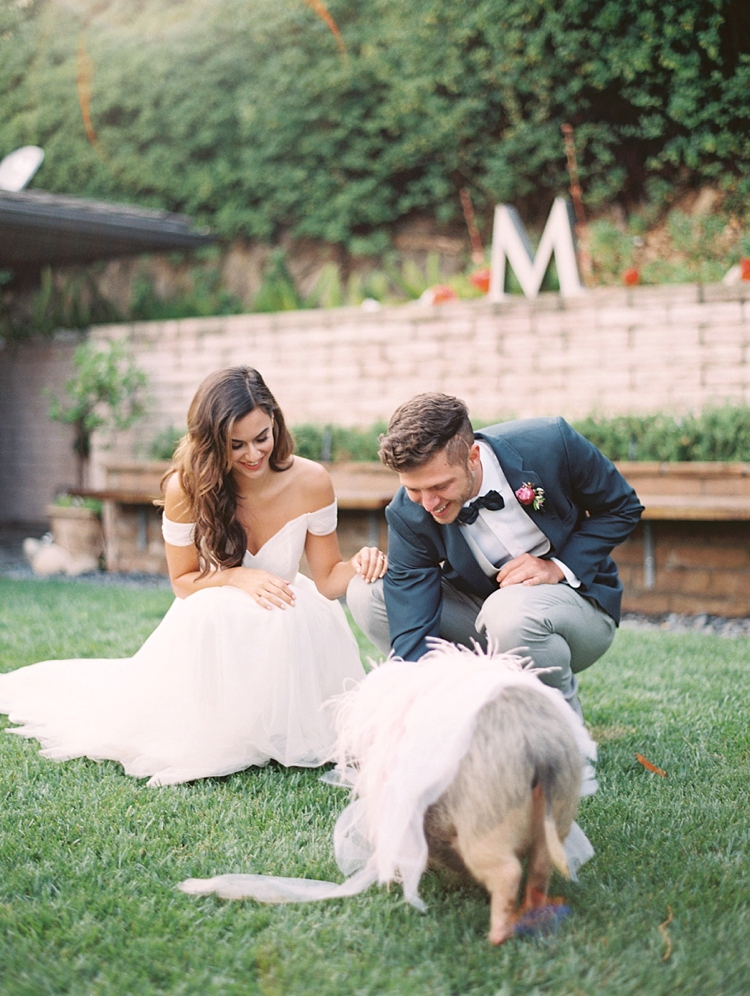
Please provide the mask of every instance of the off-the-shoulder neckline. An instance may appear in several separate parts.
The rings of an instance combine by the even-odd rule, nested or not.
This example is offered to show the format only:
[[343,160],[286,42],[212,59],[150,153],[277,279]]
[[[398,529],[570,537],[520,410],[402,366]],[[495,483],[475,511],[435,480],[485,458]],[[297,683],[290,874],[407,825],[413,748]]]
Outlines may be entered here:
[[[257,557],[266,546],[274,539],[278,536],[290,525],[305,517],[329,510],[336,507],[337,503],[335,499],[332,503],[319,509],[304,513],[287,521],[282,527],[262,544],[254,554],[247,548],[247,553],[253,558]],[[179,523],[168,518],[165,513],[164,520],[174,526],[181,526],[187,528],[191,528],[195,523]]]

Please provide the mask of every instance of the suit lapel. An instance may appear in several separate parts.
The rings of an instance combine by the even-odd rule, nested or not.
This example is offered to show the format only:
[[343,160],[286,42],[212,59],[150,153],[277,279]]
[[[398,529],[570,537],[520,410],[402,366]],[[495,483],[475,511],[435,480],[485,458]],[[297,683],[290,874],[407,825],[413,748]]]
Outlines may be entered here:
[[[491,446],[496,455],[511,488],[515,492],[526,483],[534,487],[543,487],[542,483],[537,473],[525,465],[522,457],[517,450],[500,437],[479,432],[476,434]],[[563,532],[562,523],[549,498],[538,511],[531,505],[520,505],[525,512],[550,541],[551,547],[550,553],[554,554],[557,546],[561,543]],[[543,460],[543,453],[538,457]]]

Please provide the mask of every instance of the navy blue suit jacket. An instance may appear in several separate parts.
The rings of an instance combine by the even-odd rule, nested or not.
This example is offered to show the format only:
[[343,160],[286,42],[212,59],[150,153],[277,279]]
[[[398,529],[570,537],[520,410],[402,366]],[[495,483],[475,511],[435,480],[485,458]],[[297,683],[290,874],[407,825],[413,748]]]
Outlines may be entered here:
[[[513,491],[527,482],[544,489],[545,502],[540,510],[522,506],[551,543],[547,557],[555,556],[581,580],[580,593],[593,599],[619,624],[622,586],[610,552],[632,532],[644,510],[635,493],[609,459],[561,418],[549,417],[518,420],[485,428],[474,435],[490,444]],[[456,523],[441,525],[400,488],[387,508],[389,566],[384,582],[392,651],[406,660],[418,660],[427,650],[426,638],[439,635],[442,600],[441,582],[443,577],[457,589],[484,599],[498,589],[497,583],[482,571]]]

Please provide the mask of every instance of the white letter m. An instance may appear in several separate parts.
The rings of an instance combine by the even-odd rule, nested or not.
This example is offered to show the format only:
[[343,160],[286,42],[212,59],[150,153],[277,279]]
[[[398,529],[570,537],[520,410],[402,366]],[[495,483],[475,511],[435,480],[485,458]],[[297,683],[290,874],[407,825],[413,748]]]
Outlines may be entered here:
[[580,282],[573,240],[571,221],[567,200],[562,197],[556,197],[548,219],[536,255],[532,251],[525,228],[516,209],[509,205],[497,205],[495,209],[490,271],[489,301],[502,301],[509,297],[504,293],[506,257],[512,268],[526,297],[532,299],[536,298],[554,251],[561,294],[564,298],[584,294],[584,289]]

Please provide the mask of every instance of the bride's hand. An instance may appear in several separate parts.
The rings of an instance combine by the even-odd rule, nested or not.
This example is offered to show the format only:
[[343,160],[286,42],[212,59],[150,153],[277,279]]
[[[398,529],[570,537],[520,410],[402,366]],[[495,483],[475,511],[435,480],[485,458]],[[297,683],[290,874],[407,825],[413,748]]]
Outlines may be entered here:
[[295,595],[288,582],[281,578],[263,570],[252,568],[239,567],[233,569],[230,584],[248,594],[261,606],[269,610],[275,607],[286,609],[288,605],[293,606],[295,602]]
[[375,547],[364,547],[352,558],[351,562],[355,570],[362,578],[366,583],[370,583],[383,577],[387,571],[388,563],[387,556]]

